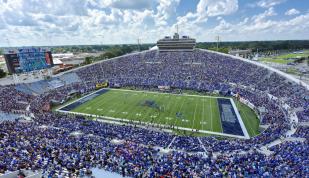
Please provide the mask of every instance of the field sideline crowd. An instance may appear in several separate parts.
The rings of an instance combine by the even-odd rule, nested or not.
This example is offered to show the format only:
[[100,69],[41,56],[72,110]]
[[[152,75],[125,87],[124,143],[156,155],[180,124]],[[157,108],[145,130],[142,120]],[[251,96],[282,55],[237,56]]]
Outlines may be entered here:
[[[22,169],[43,170],[44,177],[69,177],[91,175],[91,168],[97,167],[109,171],[116,172],[124,176],[137,177],[242,177],[309,177],[309,139],[309,128],[305,126],[298,126],[298,123],[291,123],[289,118],[292,111],[297,113],[300,122],[309,122],[309,103],[306,99],[309,93],[304,87],[289,81],[277,74],[260,67],[233,58],[198,50],[191,52],[173,52],[159,53],[155,50],[125,56],[112,60],[101,62],[72,71],[79,77],[79,81],[36,95],[27,94],[16,89],[16,85],[0,86],[0,110],[4,113],[24,114],[32,118],[32,120],[19,119],[14,121],[0,121],[0,175],[8,172]],[[147,89],[151,89],[160,86],[169,86],[173,88],[212,92],[218,90],[223,93],[234,92],[252,103],[260,110],[261,124],[270,126],[259,135],[248,140],[236,139],[222,139],[210,136],[204,137],[178,136],[155,129],[142,128],[125,125],[115,125],[87,119],[83,117],[57,113],[48,110],[51,101],[58,101],[67,100],[72,91],[85,94],[95,90],[95,83],[108,81],[111,87],[119,87],[132,86]],[[293,141],[285,142],[269,148],[272,154],[268,156],[259,152],[259,148],[278,139],[282,138],[291,127],[298,127],[292,137],[305,138],[305,141]],[[281,104],[286,103],[291,107],[288,111]],[[166,153],[161,152],[168,147],[173,151]]]

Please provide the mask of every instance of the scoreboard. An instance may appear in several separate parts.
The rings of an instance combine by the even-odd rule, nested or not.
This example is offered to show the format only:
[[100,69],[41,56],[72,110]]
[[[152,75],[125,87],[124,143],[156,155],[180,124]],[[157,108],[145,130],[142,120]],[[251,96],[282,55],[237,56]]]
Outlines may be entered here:
[[53,63],[52,56],[50,50],[43,48],[36,47],[38,48],[19,48],[12,50],[10,50],[6,51],[4,55],[9,73],[22,73],[29,72],[37,70],[40,70],[53,67]]

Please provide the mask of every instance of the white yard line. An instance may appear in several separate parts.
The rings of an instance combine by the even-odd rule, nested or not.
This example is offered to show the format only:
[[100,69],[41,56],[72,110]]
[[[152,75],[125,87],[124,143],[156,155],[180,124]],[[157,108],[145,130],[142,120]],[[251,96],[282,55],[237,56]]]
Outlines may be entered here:
[[105,90],[107,88],[104,88],[97,90],[86,95],[78,99],[68,103],[62,106],[55,110],[58,111],[67,106],[74,103],[79,101],[93,94],[102,90]]
[[168,149],[169,149],[176,138],[178,136],[175,136],[170,143],[167,148]]
[[[164,105],[163,104],[164,108],[164,112],[169,110],[171,104],[173,104],[171,101],[173,100],[169,99],[167,103]],[[170,121],[166,119],[166,117],[170,117],[170,112],[169,115],[164,117],[163,120],[164,118],[164,123],[166,126],[167,122],[168,122]]]
[[[142,111],[139,111],[143,114],[142,115],[138,117],[138,120],[139,122],[146,121],[148,122],[149,121],[148,118],[145,118],[149,116],[147,116],[149,112],[148,110],[148,112],[144,111],[146,112]],[[147,94],[143,95],[141,95],[142,100],[145,100],[147,98]],[[151,119],[150,116],[149,119]]]
[[[102,108],[101,106],[105,104],[105,102],[109,102],[107,101],[106,100],[102,102],[103,101],[99,100],[95,102],[88,106],[91,106],[89,107],[96,106],[96,108],[98,108],[97,106],[99,106],[99,108]],[[82,104],[82,105],[85,104],[87,105],[89,101],[93,101],[92,100],[97,98],[98,97],[102,96],[103,95],[98,95],[98,96]],[[84,112],[84,108],[82,111]]]
[[[108,103],[111,99],[111,101],[115,100],[115,98],[119,98],[118,97],[117,93],[116,95],[111,97],[112,98],[108,100],[104,100],[106,101],[101,103],[103,104],[99,106],[102,106],[104,104]],[[112,110],[116,111],[112,113],[116,113],[115,114],[120,111],[115,110],[115,107],[114,107],[116,104],[116,102],[112,102],[114,103],[110,106],[113,106],[110,108],[114,108]],[[110,111],[105,111],[108,112]]]
[[156,94],[169,95],[184,96],[196,97],[211,98],[230,98],[228,97],[212,96],[202,95],[197,95],[183,94],[167,93],[156,92],[152,91],[140,90],[133,90],[123,89],[107,88],[110,90],[128,91],[129,92],[141,92],[152,93]]
[[[102,118],[102,123],[104,119],[105,120],[110,123],[121,124],[123,124],[123,122],[130,123],[134,123],[139,124],[139,121],[126,119],[122,118],[116,118],[107,116],[103,116],[99,115],[82,113],[77,112],[65,111],[60,110],[57,112],[67,113],[77,115],[82,115],[91,117]],[[228,134],[216,132],[204,130],[199,130],[196,132],[200,133],[203,133],[215,135],[230,137],[237,138],[245,139],[247,137],[236,135]],[[181,127],[177,127],[178,130],[192,131],[192,129],[188,128]],[[159,128],[160,127],[164,127],[166,128],[170,126],[170,125],[157,124]],[[170,129],[164,129],[169,132],[174,132]],[[141,122],[141,124],[146,124],[149,122]],[[110,121],[107,121],[108,120]]]
[[[209,103],[210,109],[210,113],[211,127],[212,132],[213,130],[213,124],[212,111],[212,99],[210,99],[210,105]],[[219,119],[220,119],[220,118],[219,117]]]
[[[251,133],[255,134],[254,130],[252,128],[250,123],[249,125],[249,129],[254,132]],[[247,116],[245,109],[244,112],[243,112],[246,118],[249,118],[248,115]]]
[[182,94],[166,93],[155,92],[142,90],[139,91],[135,90],[122,89],[108,88],[104,88],[97,90],[86,95],[78,99],[68,103],[64,105],[57,109],[55,110],[58,111],[63,108],[75,102],[79,102],[78,101],[83,99],[86,98],[86,97],[91,95],[102,90],[111,90],[126,91],[131,92],[148,93],[152,93],[165,95],[169,95],[184,96],[198,97],[207,98],[228,98],[226,97],[213,96],[201,95],[194,95]]
[[250,137],[245,126],[241,117],[235,104],[233,100],[234,99],[230,99],[230,103],[231,102],[237,117],[237,118],[239,122],[243,132],[246,139],[250,139]]
[[196,112],[197,104],[197,100],[196,103],[194,113],[194,117],[192,125],[192,129],[194,129],[194,125],[196,117]]
[[[126,93],[120,93],[120,95],[118,96],[123,97],[122,100],[123,98],[122,102],[124,102],[124,105],[121,106],[124,106],[120,109],[123,111],[119,111],[118,113],[115,114],[124,114],[124,112],[128,112],[130,110],[131,106],[129,101],[131,100],[130,95],[129,95]],[[116,102],[114,102],[113,105],[117,105],[115,107],[117,108],[118,103]],[[126,117],[129,115],[125,114],[126,115],[127,115]],[[123,96],[120,96],[121,95]]]
[[[137,92],[142,93],[140,92],[147,93],[153,93],[165,95],[187,96],[194,97],[199,97],[203,98],[203,122],[205,122],[204,117],[204,98],[227,98],[225,97],[210,96],[190,95],[184,94],[178,95],[180,94],[166,93],[155,92],[145,91],[137,91],[122,89],[103,88],[88,94],[61,107],[55,110],[59,112],[82,115],[86,116],[95,117],[111,120],[114,122],[128,122],[139,123],[139,121],[135,120],[131,120],[122,118],[118,118],[100,115],[82,113],[78,112],[66,111],[59,110],[61,109],[88,96],[93,94],[102,90],[116,90],[120,91]],[[243,126],[245,130],[244,132],[245,136],[243,136],[228,134],[204,130],[203,123],[202,126],[202,130],[198,130],[197,132],[199,133],[203,133],[222,136],[238,138],[249,138],[249,136],[245,127],[240,117],[240,123],[243,130]],[[181,130],[192,131],[192,129],[190,128],[186,128],[177,126],[177,129]],[[159,126],[165,127],[169,127],[171,125],[160,124],[156,124]],[[180,108],[180,112],[183,106],[184,102],[184,99]],[[232,99],[228,98],[232,101],[233,107],[235,105]],[[140,122],[143,124],[148,124],[148,122]],[[234,111],[238,113],[239,116],[238,110],[234,108],[236,110]],[[221,127],[222,129],[222,123],[220,118]],[[177,121],[177,118],[174,123],[175,125]]]
[[[178,109],[178,114],[180,112],[182,108],[184,103],[184,98],[183,100],[179,110]],[[175,118],[174,126],[179,127],[177,126],[176,125],[176,124],[179,118]]]
[[[168,116],[169,118],[172,114],[172,110],[173,112],[172,108],[171,111],[170,111]],[[178,107],[178,102],[176,102],[176,107]],[[176,119],[178,118],[174,117],[172,118]]]
[[205,113],[204,108],[205,99],[203,97],[202,101],[203,99],[203,104],[202,117],[203,121],[202,122],[202,130],[204,130],[205,116],[204,117]]

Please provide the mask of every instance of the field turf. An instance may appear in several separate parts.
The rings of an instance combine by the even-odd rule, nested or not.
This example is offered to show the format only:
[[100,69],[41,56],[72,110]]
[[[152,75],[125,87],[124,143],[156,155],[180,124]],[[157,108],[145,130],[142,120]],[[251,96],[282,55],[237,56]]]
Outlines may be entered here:
[[[217,132],[221,133],[222,129],[217,100],[217,97],[196,95],[180,95],[149,92],[145,91],[113,90],[109,90],[109,91],[94,98],[74,108],[71,112],[75,112],[89,114],[139,121],[143,122],[161,124],[201,130]],[[240,110],[240,114],[250,136],[258,135],[259,122],[253,110],[246,106],[236,101],[234,101]]]

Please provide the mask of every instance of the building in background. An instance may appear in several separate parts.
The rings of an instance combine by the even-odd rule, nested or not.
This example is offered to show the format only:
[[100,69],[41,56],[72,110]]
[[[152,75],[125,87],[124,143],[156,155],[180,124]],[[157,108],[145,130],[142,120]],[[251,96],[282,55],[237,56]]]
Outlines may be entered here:
[[230,50],[229,53],[230,54],[235,56],[244,58],[248,59],[251,58],[252,52],[252,50],[250,49],[245,50],[241,50],[237,49],[238,50]]
[[195,47],[196,43],[196,40],[193,38],[188,37],[190,36],[183,36],[180,38],[178,33],[175,33],[172,39],[170,36],[166,36],[166,37],[157,41],[157,45],[159,49],[160,52],[169,51],[193,51]]

